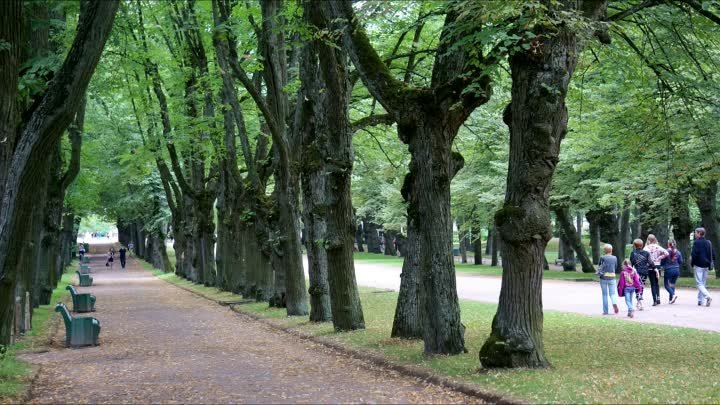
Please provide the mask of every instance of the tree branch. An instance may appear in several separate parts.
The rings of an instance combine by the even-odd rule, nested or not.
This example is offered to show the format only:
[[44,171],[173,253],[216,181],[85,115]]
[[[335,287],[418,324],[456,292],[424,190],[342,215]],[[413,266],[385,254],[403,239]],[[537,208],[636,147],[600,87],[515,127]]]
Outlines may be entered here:
[[703,16],[707,18],[716,24],[720,25],[720,16],[717,15],[704,8],[700,2],[696,0],[673,0],[679,3],[684,4],[690,7]]
[[662,3],[658,0],[647,0],[637,4],[627,9],[608,17],[608,21],[619,21],[640,11],[647,8],[653,7]]
[[352,9],[351,0],[337,0],[333,1],[323,2],[323,7],[327,8],[327,14],[334,20],[342,21],[345,25],[343,32],[343,42],[363,82],[373,96],[382,104],[386,111],[394,113],[401,108],[404,92],[407,88],[402,82],[394,78],[370,42],[364,29],[359,23]]
[[381,124],[392,125],[395,121],[392,115],[388,114],[375,114],[362,118],[350,124],[350,129],[351,133],[357,132],[359,130],[365,129],[366,127]]

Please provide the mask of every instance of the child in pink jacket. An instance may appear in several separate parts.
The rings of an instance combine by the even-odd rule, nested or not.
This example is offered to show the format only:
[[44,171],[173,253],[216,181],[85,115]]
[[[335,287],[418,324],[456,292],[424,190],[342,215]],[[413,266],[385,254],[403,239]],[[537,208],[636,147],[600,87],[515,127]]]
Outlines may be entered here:
[[630,265],[630,261],[626,259],[623,263],[623,268],[619,276],[618,285],[618,296],[625,297],[625,301],[628,308],[628,317],[633,318],[634,316],[634,312],[633,297],[636,291],[642,292],[643,287],[638,274]]

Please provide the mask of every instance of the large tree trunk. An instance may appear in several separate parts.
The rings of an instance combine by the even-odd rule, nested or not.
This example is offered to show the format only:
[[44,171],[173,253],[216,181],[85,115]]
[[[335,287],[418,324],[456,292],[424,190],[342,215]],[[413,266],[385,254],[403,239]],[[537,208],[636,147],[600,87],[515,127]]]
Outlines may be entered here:
[[470,235],[470,231],[462,228],[462,224],[458,222],[458,226],[459,232],[458,231],[459,239],[459,251],[461,259],[461,263],[467,263],[467,251],[469,243]]
[[0,138],[16,144],[11,148],[2,150],[4,164],[0,169],[0,184],[3,191],[0,209],[0,280],[0,344],[7,344],[10,340],[15,310],[14,293],[20,270],[16,267],[18,258],[12,257],[20,253],[18,243],[22,242],[29,213],[30,196],[34,194],[36,181],[42,172],[42,163],[50,154],[74,116],[101,55],[118,6],[118,1],[83,2],[76,35],[73,44],[62,65],[34,110],[28,116],[21,128],[16,127],[19,119],[16,109],[17,83],[19,65],[20,39],[23,31],[22,2],[13,0],[5,3],[0,10],[0,39],[10,44],[10,49],[0,53],[0,69],[2,76],[0,87]]
[[[324,204],[327,208],[325,241],[333,325],[336,330],[349,330],[364,329],[364,318],[355,276],[353,253],[353,233],[355,221],[351,196],[351,178],[353,163],[352,132],[350,130],[348,110],[351,89],[349,85],[346,62],[347,58],[343,52],[323,41],[317,41],[309,45],[306,50],[312,58],[306,68],[308,75],[306,79],[314,79],[316,75],[316,52],[319,63],[319,75],[315,83],[306,83],[312,94],[310,102],[316,101],[312,104],[306,103],[303,109],[310,105],[314,114],[318,141],[325,143],[319,149],[324,160],[323,171],[326,178],[326,199]],[[305,5],[308,19],[322,30],[329,28],[330,18],[324,14],[321,5],[313,1],[307,1]]]
[[[551,237],[551,225],[549,211],[549,188],[559,158],[560,144],[567,131],[568,114],[564,99],[581,50],[577,42],[577,34],[565,26],[559,26],[555,32],[549,33],[539,26],[536,31],[539,48],[515,53],[509,57],[512,76],[511,102],[505,110],[503,119],[510,129],[509,162],[505,203],[495,216],[503,251],[503,274],[498,309],[493,321],[491,334],[480,351],[480,361],[484,367],[547,367],[549,363],[545,357],[543,340],[542,281],[545,246]],[[603,13],[608,4],[602,1],[582,3],[582,11],[592,19]],[[575,1],[549,4],[549,13],[572,11],[579,5]]]
[[494,232],[493,226],[488,226],[488,235],[487,242],[485,246],[485,255],[490,256],[491,254],[493,242],[493,238]]
[[[329,207],[326,201],[326,194],[328,190],[326,186],[325,165],[323,157],[327,155],[327,151],[320,151],[325,148],[324,142],[316,136],[316,128],[309,128],[304,131],[303,148],[303,158],[301,164],[301,176],[303,193],[304,213],[304,221],[306,233],[306,248],[308,264],[310,305],[310,322],[325,322],[333,319],[330,304],[330,294],[328,282],[328,263],[326,247],[327,234],[326,219]],[[312,74],[305,69],[301,76]],[[310,80],[317,80],[317,77],[311,77]],[[310,54],[307,49],[302,52]],[[304,114],[312,114],[312,110]],[[313,97],[309,93],[306,97]],[[305,54],[303,57],[312,57]],[[302,86],[308,86],[304,82]],[[311,54],[314,59],[315,54]],[[308,121],[307,125],[311,125]]]
[[408,218],[408,235],[403,249],[404,257],[403,265],[401,275],[401,281],[391,335],[393,337],[412,339],[418,339],[423,337],[420,316],[418,311],[419,305],[418,300],[419,282],[418,278],[419,270],[419,242],[415,225],[413,218]]
[[[569,242],[572,248],[577,255],[582,267],[582,271],[585,273],[594,273],[595,271],[593,264],[588,256],[584,246],[581,241],[580,236],[576,231],[569,216],[568,208],[562,207],[554,207],[553,210],[560,225],[563,233]],[[573,263],[571,271],[575,271],[575,264]]]

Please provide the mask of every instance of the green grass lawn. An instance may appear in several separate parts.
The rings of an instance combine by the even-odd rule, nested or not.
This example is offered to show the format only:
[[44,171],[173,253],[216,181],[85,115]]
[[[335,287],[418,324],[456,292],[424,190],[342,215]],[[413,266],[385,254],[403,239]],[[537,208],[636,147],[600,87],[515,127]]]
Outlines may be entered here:
[[[387,256],[379,254],[355,252],[354,257],[356,262],[380,264],[401,268],[403,259],[400,257]],[[502,274],[502,268],[485,265],[480,265],[456,263],[455,266],[456,272],[467,275],[495,276],[500,277]],[[544,278],[547,279],[576,281],[591,280],[597,279],[594,273],[568,272],[557,270],[549,270],[544,272]],[[695,283],[694,278],[688,277],[682,277],[678,279],[677,286],[691,288],[695,288]],[[720,288],[720,279],[714,278],[707,279],[707,288]]]
[[78,266],[78,261],[74,261],[68,266],[67,271],[73,270],[73,273],[64,273],[58,286],[53,292],[50,305],[43,305],[33,311],[33,329],[6,350],[5,355],[0,356],[0,403],[5,403],[12,399],[17,397],[25,391],[29,382],[30,366],[16,357],[17,353],[23,351],[33,351],[43,347],[47,344],[52,318],[55,314],[54,307],[58,302],[69,302],[69,296],[65,289],[74,279],[74,269]]
[[[496,309],[495,305],[461,300],[462,319],[466,327],[466,343],[470,353],[454,356],[425,357],[422,353],[422,342],[389,338],[397,293],[361,287],[361,297],[367,329],[359,331],[337,334],[329,323],[317,324],[309,323],[306,317],[286,317],[284,309],[268,308],[266,303],[237,304],[236,309],[262,316],[281,326],[296,328],[306,333],[331,339],[344,345],[382,355],[399,362],[428,368],[441,375],[475,384],[486,390],[537,403],[675,403],[679,402],[706,403],[720,403],[720,384],[715,377],[720,371],[720,334],[689,329],[628,322],[610,318],[593,317],[549,311],[545,313],[544,336],[546,353],[552,364],[551,368],[544,370],[529,369],[492,371],[479,369],[478,352],[490,329],[491,321]],[[234,295],[182,280],[171,274],[162,274],[161,278],[184,286],[216,299],[223,300]]]

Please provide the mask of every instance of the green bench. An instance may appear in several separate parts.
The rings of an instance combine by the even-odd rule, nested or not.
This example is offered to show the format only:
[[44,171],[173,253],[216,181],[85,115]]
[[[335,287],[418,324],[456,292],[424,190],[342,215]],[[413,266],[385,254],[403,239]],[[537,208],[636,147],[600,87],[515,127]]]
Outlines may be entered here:
[[81,264],[80,269],[80,273],[83,274],[88,274],[90,273],[90,269],[89,265]]
[[73,312],[90,312],[95,311],[95,307],[96,297],[89,293],[78,293],[74,286],[68,285],[66,288],[66,290],[70,291],[73,303]]
[[63,303],[58,303],[55,308],[55,311],[61,313],[65,324],[66,332],[66,339],[65,344],[69,347],[76,347],[94,345],[99,345],[100,322],[96,319],[92,317],[73,317]]
[[75,271],[78,276],[79,283],[77,284],[81,287],[87,287],[92,286],[93,280],[93,278],[88,274],[81,273],[80,271]]
[[90,259],[87,255],[87,251],[86,253],[83,257],[82,262],[84,264],[88,264],[90,263]]

